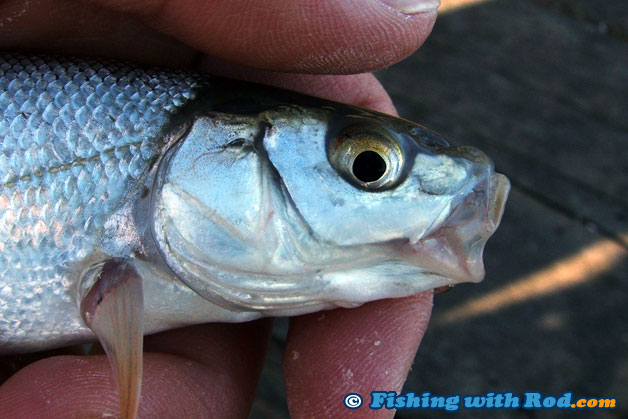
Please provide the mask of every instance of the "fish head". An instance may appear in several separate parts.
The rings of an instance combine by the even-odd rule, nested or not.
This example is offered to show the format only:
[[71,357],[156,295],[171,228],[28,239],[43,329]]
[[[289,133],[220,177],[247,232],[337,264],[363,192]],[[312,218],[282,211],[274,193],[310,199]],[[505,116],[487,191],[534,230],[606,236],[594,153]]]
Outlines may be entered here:
[[277,106],[254,115],[213,115],[197,118],[188,133],[166,153],[160,165],[152,195],[152,230],[162,259],[180,280],[206,299],[235,311],[260,311],[270,315],[294,315],[338,306],[349,307],[377,299],[406,296],[437,287],[463,282],[479,282],[484,276],[482,257],[484,246],[499,224],[509,189],[508,178],[495,172],[491,160],[477,148],[452,146],[429,129],[399,118],[346,105],[328,104],[314,107],[298,106]]

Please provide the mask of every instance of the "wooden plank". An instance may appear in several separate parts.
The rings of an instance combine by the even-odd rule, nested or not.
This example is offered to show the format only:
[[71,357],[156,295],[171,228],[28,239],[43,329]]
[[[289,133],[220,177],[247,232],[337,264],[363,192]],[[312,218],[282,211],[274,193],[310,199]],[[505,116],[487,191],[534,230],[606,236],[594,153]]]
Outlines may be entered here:
[[404,62],[377,74],[393,97],[401,115],[435,129],[456,142],[475,145],[488,151],[499,167],[524,189],[540,195],[578,217],[608,233],[628,230],[628,123],[625,118],[628,107],[628,49],[624,42],[590,31],[579,22],[527,1],[492,1],[440,15],[433,33],[423,48]]
[[552,9],[581,21],[589,23],[597,27],[600,32],[626,40],[628,40],[628,2],[613,0],[599,0],[595,1],[585,0],[534,0]]
[[249,417],[252,419],[267,418],[278,419],[289,419],[289,414],[287,408],[282,368],[282,360],[288,324],[288,320],[284,318],[276,320],[272,339],[267,354],[266,360],[260,381],[257,387],[256,396]]

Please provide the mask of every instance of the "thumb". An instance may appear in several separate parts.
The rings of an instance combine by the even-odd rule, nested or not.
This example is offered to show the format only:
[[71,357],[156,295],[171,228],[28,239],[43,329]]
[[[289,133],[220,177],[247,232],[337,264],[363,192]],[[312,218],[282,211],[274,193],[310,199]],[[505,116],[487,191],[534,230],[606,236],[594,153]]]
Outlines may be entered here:
[[102,6],[140,18],[147,24],[209,55],[242,65],[273,70],[315,73],[353,73],[370,71],[390,65],[406,57],[418,48],[429,34],[435,21],[439,0],[269,0],[262,2],[243,0],[194,0],[183,2],[172,0],[91,0]]

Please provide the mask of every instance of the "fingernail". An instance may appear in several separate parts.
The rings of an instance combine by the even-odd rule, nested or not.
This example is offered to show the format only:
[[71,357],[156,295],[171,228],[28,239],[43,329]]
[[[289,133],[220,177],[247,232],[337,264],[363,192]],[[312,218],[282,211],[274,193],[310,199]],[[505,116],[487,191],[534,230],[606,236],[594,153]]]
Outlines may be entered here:
[[388,6],[393,8],[405,14],[414,14],[423,12],[434,11],[440,6],[440,0],[379,0]]

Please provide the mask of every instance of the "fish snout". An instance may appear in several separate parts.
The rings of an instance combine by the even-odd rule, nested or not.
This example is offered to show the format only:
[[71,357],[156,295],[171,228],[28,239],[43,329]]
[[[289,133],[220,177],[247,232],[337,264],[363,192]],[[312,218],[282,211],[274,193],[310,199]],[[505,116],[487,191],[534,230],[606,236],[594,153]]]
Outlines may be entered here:
[[415,243],[408,242],[401,248],[401,256],[403,260],[421,267],[427,272],[451,279],[451,283],[472,282],[478,282],[482,280],[485,274],[483,260],[483,253],[486,242],[496,230],[501,220],[511,184],[506,176],[494,172],[476,185],[473,191],[453,205],[449,216],[438,229]]

